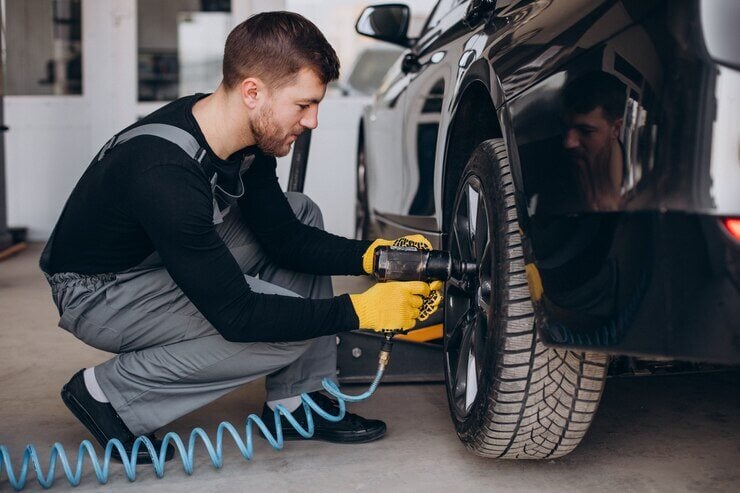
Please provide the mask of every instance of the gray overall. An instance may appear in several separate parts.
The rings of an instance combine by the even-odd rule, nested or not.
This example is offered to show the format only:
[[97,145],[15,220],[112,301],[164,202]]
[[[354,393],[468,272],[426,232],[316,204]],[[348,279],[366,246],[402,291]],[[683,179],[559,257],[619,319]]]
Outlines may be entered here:
[[[194,306],[172,279],[155,252],[136,267],[123,272],[90,276],[71,273],[58,273],[48,277],[54,301],[61,315],[59,325],[89,345],[118,355],[95,367],[95,376],[112,405],[132,432],[138,435],[149,433],[183,415],[201,407],[248,382],[266,375],[267,400],[276,400],[320,389],[322,378],[336,379],[336,347],[334,335],[299,342],[261,343],[236,343],[225,340]],[[237,213],[220,210],[216,200],[218,193],[235,209],[237,196],[228,196],[217,186],[215,174],[211,184],[214,195],[214,222],[217,231],[238,263],[249,285],[254,292],[313,298],[328,298],[332,296],[331,278],[286,271],[272,263]],[[98,160],[112,147],[139,135],[153,135],[175,143],[199,165],[205,152],[190,134],[174,126],[153,124],[137,127],[113,138],[100,152]],[[298,219],[308,225],[323,228],[322,216],[316,204],[303,194],[288,192],[286,196]],[[41,259],[42,269],[46,272],[53,245],[53,232]]]

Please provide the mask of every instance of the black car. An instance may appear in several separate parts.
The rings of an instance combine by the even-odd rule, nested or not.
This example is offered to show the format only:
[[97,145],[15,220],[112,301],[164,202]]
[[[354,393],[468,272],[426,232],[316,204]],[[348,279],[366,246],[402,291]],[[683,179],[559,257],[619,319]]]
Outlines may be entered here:
[[740,169],[738,120],[740,79],[740,2],[728,0],[439,0],[418,39],[407,39],[409,9],[399,4],[368,7],[357,21],[357,32],[405,47],[359,124],[357,236],[423,234],[458,258],[479,265],[477,274],[450,279],[445,286],[443,349],[449,407],[459,438],[478,455],[506,458],[555,458],[571,452],[585,435],[599,404],[612,355],[735,364],[740,361]]

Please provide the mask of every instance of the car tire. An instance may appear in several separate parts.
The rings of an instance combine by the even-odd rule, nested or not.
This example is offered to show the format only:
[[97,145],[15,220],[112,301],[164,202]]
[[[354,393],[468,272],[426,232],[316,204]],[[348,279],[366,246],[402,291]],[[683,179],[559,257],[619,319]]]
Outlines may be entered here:
[[446,248],[458,259],[477,262],[479,269],[476,274],[451,278],[445,285],[444,359],[447,394],[451,414],[458,436],[468,449],[480,456],[517,459],[539,459],[560,457],[572,451],[582,440],[596,412],[604,387],[608,363],[607,355],[550,348],[543,345],[534,326],[534,314],[525,268],[522,241],[514,199],[514,187],[505,144],[502,139],[491,139],[480,144],[469,160],[458,183],[449,226],[445,227]]

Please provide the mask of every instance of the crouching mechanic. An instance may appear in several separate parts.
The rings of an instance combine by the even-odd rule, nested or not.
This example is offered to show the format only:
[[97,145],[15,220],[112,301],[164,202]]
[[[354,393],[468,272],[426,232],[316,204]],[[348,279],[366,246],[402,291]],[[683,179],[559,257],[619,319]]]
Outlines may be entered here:
[[[378,284],[361,294],[333,297],[329,275],[368,275],[374,249],[388,240],[356,241],[326,233],[318,207],[302,194],[282,192],[278,185],[275,156],[285,156],[301,131],[317,127],[317,112],[328,82],[338,77],[339,65],[336,54],[319,30],[302,16],[284,12],[257,14],[235,28],[226,40],[222,82],[212,95],[197,94],[174,101],[114,136],[94,158],[70,196],[40,261],[61,316],[59,325],[89,345],[118,355],[94,368],[81,369],[62,389],[62,400],[103,446],[115,437],[130,451],[136,436],[147,435],[159,446],[153,431],[256,378],[266,376],[267,401],[262,413],[268,426],[273,428],[272,409],[281,403],[306,425],[300,394],[306,392],[325,410],[336,413],[337,403],[320,392],[322,378],[336,379],[336,333],[356,329],[410,328],[418,317],[423,297],[430,295],[430,285],[420,282]],[[384,435],[385,423],[348,413],[336,424],[315,417],[317,439],[344,443],[368,442]],[[289,425],[283,432],[287,439],[299,437]],[[142,446],[138,462],[151,461]],[[410,239],[430,246],[422,236]]]

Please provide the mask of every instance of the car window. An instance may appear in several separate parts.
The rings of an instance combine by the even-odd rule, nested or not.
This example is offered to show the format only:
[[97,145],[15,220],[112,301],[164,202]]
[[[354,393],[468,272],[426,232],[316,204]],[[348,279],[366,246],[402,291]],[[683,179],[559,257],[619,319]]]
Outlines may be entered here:
[[376,91],[380,86],[388,70],[399,57],[402,52],[400,49],[388,49],[368,48],[362,52],[358,57],[347,80],[347,83],[351,89],[363,94],[369,95]]

